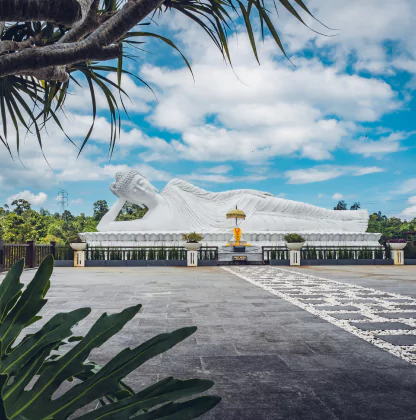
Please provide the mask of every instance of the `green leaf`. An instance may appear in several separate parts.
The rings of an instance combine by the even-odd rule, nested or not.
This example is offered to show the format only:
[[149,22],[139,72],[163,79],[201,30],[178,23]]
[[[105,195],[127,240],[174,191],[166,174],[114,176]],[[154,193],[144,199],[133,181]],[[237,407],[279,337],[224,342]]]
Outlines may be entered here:
[[181,403],[171,403],[147,413],[133,417],[138,420],[153,420],[157,419],[170,420],[188,420],[196,418],[207,412],[220,403],[221,399],[220,397],[212,396],[205,396]]
[[49,255],[42,262],[37,271],[33,280],[29,284],[16,304],[1,323],[0,328],[0,340],[2,344],[1,353],[4,357],[9,345],[13,342],[23,329],[28,321],[34,317],[47,302],[43,298],[43,293],[52,273],[53,267],[53,257]]
[[[80,384],[76,386],[60,397],[50,403],[46,411],[42,411],[38,413],[39,416],[52,417],[58,415],[64,418],[90,402],[103,396],[108,392],[116,390],[118,381],[122,379],[135,369],[150,359],[168,350],[178,343],[191,335],[196,331],[196,327],[186,327],[170,333],[161,334],[133,349],[126,349],[121,352],[106,364],[99,372]],[[38,381],[42,380],[42,375]]]
[[54,316],[36,333],[31,336],[16,347],[6,359],[1,362],[1,368],[4,373],[13,374],[19,370],[44,347],[58,342],[72,335],[71,328],[76,324],[87,316],[91,312],[91,308],[81,308],[68,313],[59,313]]
[[19,292],[23,288],[23,284],[20,281],[20,277],[23,270],[25,262],[24,259],[21,259],[10,269],[4,278],[0,285],[0,322],[7,314],[7,308],[9,303]]
[[[54,393],[62,383],[63,381],[84,370],[83,363],[91,350],[100,346],[111,337],[122,329],[124,325],[134,317],[140,309],[142,305],[138,305],[125,309],[120,313],[111,315],[103,314],[95,323],[90,330],[80,342],[50,366],[44,370],[35,384],[32,390],[28,391],[21,399],[19,406],[16,410],[13,418],[21,414],[25,416],[31,414],[35,418],[40,418],[47,417],[47,413],[52,412],[58,406],[57,399],[50,401]],[[69,390],[64,396],[68,394]]]
[[164,403],[174,401],[204,392],[213,386],[213,381],[194,379],[183,381],[171,378],[167,378],[131,397],[122,400],[116,403],[102,407],[79,418],[81,420],[93,420],[97,419],[118,420],[122,420],[126,419],[142,410],[147,410]]

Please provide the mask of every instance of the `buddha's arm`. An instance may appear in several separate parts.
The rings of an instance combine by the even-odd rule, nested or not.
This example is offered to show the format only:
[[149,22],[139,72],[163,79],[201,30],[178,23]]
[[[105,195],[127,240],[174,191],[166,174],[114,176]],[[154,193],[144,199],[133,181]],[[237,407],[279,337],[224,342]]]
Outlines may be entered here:
[[99,223],[96,229],[100,231],[104,229],[108,229],[108,225],[115,223],[115,220],[126,202],[126,198],[119,198],[117,201],[103,217]]

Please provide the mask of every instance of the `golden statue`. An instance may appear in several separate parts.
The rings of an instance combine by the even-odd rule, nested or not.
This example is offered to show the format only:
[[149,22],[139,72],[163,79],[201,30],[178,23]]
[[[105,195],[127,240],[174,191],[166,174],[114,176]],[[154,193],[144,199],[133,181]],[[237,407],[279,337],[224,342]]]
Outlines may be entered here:
[[241,241],[242,233],[242,231],[240,227],[238,227],[238,219],[240,219],[245,220],[246,216],[244,212],[245,211],[239,210],[236,205],[236,208],[230,211],[226,214],[226,218],[229,219],[234,219],[235,217],[236,225],[233,229],[234,236],[235,240],[235,242],[225,244],[227,245],[225,246],[250,246],[249,244],[244,241]]

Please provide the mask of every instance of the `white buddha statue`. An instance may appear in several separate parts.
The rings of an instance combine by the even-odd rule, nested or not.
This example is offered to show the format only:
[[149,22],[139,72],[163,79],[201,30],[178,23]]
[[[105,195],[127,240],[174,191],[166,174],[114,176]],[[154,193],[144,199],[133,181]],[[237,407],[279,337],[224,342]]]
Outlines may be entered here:
[[[346,211],[334,211],[299,202],[276,197],[268,193],[247,189],[232,190],[218,193],[206,191],[180,179],[172,179],[160,194],[145,177],[135,170],[116,174],[116,180],[109,188],[119,199],[102,219],[96,228],[101,232],[143,232],[147,231],[158,232],[217,232],[230,231],[235,221],[226,219],[225,214],[236,206],[245,212],[246,218],[239,226],[246,232],[262,232],[266,231],[283,232],[316,232],[335,233],[350,232],[358,233],[366,231],[368,223],[368,212],[364,210]],[[130,221],[115,221],[126,201],[149,209],[143,218]]]

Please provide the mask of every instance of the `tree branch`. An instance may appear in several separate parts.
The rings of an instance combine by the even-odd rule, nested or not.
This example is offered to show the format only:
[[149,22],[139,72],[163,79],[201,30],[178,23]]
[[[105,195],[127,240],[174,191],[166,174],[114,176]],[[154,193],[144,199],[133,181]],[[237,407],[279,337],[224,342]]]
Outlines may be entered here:
[[90,7],[92,0],[0,0],[0,21],[20,22],[25,21],[42,21],[53,22],[67,26],[71,26],[85,16]]
[[69,43],[79,41],[83,39],[87,35],[92,32],[99,27],[100,23],[98,20],[98,16],[97,14],[100,0],[92,0],[90,8],[81,21],[80,21],[69,31],[63,36],[59,39],[58,43]]
[[104,23],[94,32],[88,38],[91,42],[95,42],[102,46],[111,44],[118,41],[118,40],[164,2],[164,0],[128,0],[128,2],[114,15]]
[[34,71],[50,67],[63,66],[73,64],[84,61],[93,60],[103,61],[117,58],[121,52],[121,45],[118,44],[107,47],[102,47],[96,44],[84,42],[79,43],[61,44],[55,44],[43,47],[27,49],[14,54],[8,54],[1,57],[0,62],[0,77],[4,77],[13,74],[27,74]]
[[24,76],[32,76],[40,80],[55,80],[64,83],[69,80],[69,73],[67,73],[65,66],[56,66],[54,67],[49,67],[38,70],[32,70],[34,71],[29,70],[19,74],[19,75]]
[[28,40],[20,42],[9,40],[4,41],[0,41],[0,54],[2,54],[9,51],[19,51],[32,46],[35,42],[34,38],[29,38]]
[[[7,54],[0,57],[0,78],[13,74],[33,74],[41,69],[54,68],[68,65],[88,60],[99,60],[103,61],[117,58],[121,52],[121,45],[110,45],[117,42],[130,30],[154,10],[162,4],[164,0],[128,0],[126,4],[85,39],[78,42],[60,43],[28,49],[12,54]],[[83,20],[78,28],[74,32],[80,31],[79,34],[87,30],[81,25],[94,17],[89,17],[90,5],[96,6],[96,0],[77,0],[78,4],[83,4]],[[46,74],[58,74],[62,78],[62,71],[47,69]],[[0,6],[4,3],[20,3],[28,0],[18,0],[14,1],[0,0]],[[32,1],[43,3],[45,0],[30,0],[29,5]],[[73,4],[74,0],[63,0]],[[61,2],[62,0],[54,0],[55,4]],[[73,39],[69,34],[67,39]],[[51,0],[46,1],[53,3]]]

